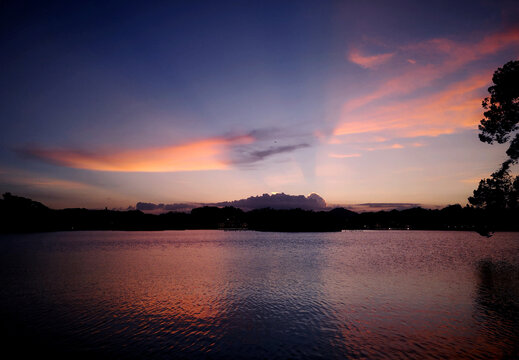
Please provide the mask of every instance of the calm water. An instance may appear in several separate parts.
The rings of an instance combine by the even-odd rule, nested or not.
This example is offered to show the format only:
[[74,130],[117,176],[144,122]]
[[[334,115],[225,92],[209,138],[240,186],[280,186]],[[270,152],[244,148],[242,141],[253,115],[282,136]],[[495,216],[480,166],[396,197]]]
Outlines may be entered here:
[[519,233],[500,233],[488,239],[469,232],[380,231],[307,234],[210,231],[172,231],[168,232],[71,232],[0,236],[0,304],[3,350],[13,349],[21,355],[51,353],[116,358],[326,358],[518,358],[519,351]]

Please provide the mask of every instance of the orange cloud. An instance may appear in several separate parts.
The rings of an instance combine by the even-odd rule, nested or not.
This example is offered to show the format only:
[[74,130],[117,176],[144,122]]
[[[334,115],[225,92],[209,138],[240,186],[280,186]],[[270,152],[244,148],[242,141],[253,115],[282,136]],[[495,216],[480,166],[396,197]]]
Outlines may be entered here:
[[174,146],[111,152],[91,152],[57,149],[32,149],[26,152],[32,155],[47,161],[60,165],[73,168],[102,171],[127,172],[169,172],[225,169],[229,166],[224,154],[229,146],[250,143],[255,140],[250,136],[241,136],[233,138],[212,138]]
[[487,55],[495,53],[511,45],[519,44],[519,27],[484,36],[479,42],[473,43],[465,43],[443,38],[438,38],[429,40],[419,43],[408,45],[401,48],[405,50],[415,51],[435,54],[440,53],[448,54],[446,63],[462,65]]
[[19,179],[18,182],[33,186],[40,187],[60,188],[63,189],[75,189],[86,188],[90,186],[83,183],[72,181],[58,179],[48,178],[37,178],[35,179]]
[[[395,138],[427,136],[435,136],[452,133],[463,129],[474,128],[478,123],[481,117],[481,93],[490,82],[491,72],[486,72],[456,83],[433,95],[412,100],[402,100],[394,102],[389,105],[374,107],[361,111],[352,112],[344,111],[342,116],[343,120],[334,131],[335,136],[355,135],[367,133],[375,134],[380,133],[389,138]],[[335,142],[339,142],[335,137]]]
[[470,184],[472,185],[477,184],[483,179],[489,175],[485,174],[480,177],[464,179],[458,180],[462,183]]
[[[466,43],[453,41],[449,39],[434,39],[401,47],[399,50],[404,53],[413,65],[402,73],[385,81],[373,91],[357,98],[351,99],[344,103],[343,107],[344,111],[352,111],[376,100],[390,95],[401,94],[408,94],[418,89],[430,86],[432,82],[456,71],[468,63],[498,52],[512,45],[519,45],[519,28],[513,28],[506,31],[492,34],[475,43]],[[435,65],[430,63],[418,66],[415,59],[417,55],[432,57],[442,56]]]
[[412,147],[420,147],[424,145],[420,143],[413,143],[404,145],[399,143],[394,143],[396,144],[389,145],[385,145],[372,147],[364,149],[365,150],[370,151],[385,150],[398,149],[402,149]]
[[7,182],[12,183],[27,185],[33,187],[43,188],[48,189],[72,190],[85,189],[93,188],[93,186],[85,183],[74,181],[46,177],[36,174],[21,171],[14,169],[8,173],[0,173],[0,175],[4,175]]
[[362,155],[358,153],[348,154],[340,154],[332,153],[328,155],[330,156],[328,157],[341,159],[346,158],[360,157]]
[[386,62],[392,58],[395,53],[387,53],[375,55],[368,56],[361,54],[358,49],[352,49],[348,55],[348,59],[352,62],[364,68],[374,68]]

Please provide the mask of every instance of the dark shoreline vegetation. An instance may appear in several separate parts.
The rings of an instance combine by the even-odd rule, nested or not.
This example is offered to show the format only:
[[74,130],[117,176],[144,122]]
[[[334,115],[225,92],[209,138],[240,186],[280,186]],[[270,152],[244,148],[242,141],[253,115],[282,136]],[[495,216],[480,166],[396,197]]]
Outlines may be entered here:
[[33,200],[4,193],[4,198],[0,200],[1,233],[95,230],[113,230],[136,231],[206,229],[222,229],[291,232],[325,232],[347,230],[369,230],[396,229],[419,230],[454,230],[477,231],[484,234],[495,231],[519,231],[519,209],[488,210],[460,205],[451,205],[439,210],[424,209],[419,207],[405,210],[398,210],[358,213],[342,208],[337,208],[327,211],[315,211],[298,209],[278,210],[269,208],[247,211],[232,207],[212,207],[206,206],[193,209],[190,213],[174,212],[159,214],[146,214],[138,210],[119,211],[115,210],[92,210],[77,208],[55,210]]

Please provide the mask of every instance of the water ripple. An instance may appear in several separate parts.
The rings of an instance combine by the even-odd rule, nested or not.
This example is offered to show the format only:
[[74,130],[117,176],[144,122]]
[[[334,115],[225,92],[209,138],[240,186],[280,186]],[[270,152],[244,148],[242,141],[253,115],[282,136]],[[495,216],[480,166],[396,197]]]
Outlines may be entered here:
[[500,233],[487,240],[471,233],[398,231],[350,232],[331,234],[293,234],[209,231],[181,231],[176,232],[79,232],[1,236],[0,241],[1,308],[3,349],[15,349],[20,355],[51,354],[105,358],[296,359],[314,358],[331,359],[374,359],[459,358],[478,359],[519,357],[519,237],[513,233]]

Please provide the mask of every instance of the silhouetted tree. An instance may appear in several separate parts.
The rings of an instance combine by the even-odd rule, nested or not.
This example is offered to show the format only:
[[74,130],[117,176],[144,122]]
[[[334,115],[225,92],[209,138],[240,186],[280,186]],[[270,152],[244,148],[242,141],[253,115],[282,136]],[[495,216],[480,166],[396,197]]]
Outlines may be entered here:
[[[486,209],[486,204],[464,207],[452,205],[440,210],[416,208],[411,209],[360,213],[356,213],[343,208],[338,208],[328,211],[317,211],[298,209],[274,209],[268,208],[252,210],[247,212],[233,207],[204,207],[193,209],[190,213],[170,212],[157,215],[144,213],[138,210],[119,211],[115,210],[91,210],[82,208],[52,209],[36,201],[6,193],[0,201],[0,233],[38,232],[47,231],[120,230],[130,231],[135,230],[233,229],[245,229],[263,231],[304,232],[339,231],[346,229],[439,229],[460,230],[475,229],[484,235],[491,231],[519,231],[517,197],[519,193],[519,178],[513,182],[509,179],[505,184],[483,183],[484,191],[488,188],[497,188],[508,196],[504,197],[495,196],[509,207],[494,211]],[[485,199],[492,197],[486,194]],[[497,176],[499,180],[504,176]],[[511,208],[514,203],[516,208]]]
[[491,144],[495,141],[501,144],[509,141],[511,136],[515,133],[515,137],[510,141],[510,145],[506,153],[509,159],[503,163],[503,168],[506,169],[513,163],[517,162],[519,158],[519,133],[516,132],[519,128],[519,61],[511,61],[495,71],[492,78],[494,85],[488,88],[490,95],[483,100],[482,105],[485,110],[484,114],[485,118],[481,120],[479,127],[480,132],[479,137],[481,141]]
[[507,209],[514,209],[519,207],[518,201],[519,189],[519,177],[515,176],[515,180],[509,173],[508,168],[501,168],[501,169],[493,173],[490,178],[484,179],[481,180],[477,189],[473,191],[473,196],[468,199],[470,204],[476,207],[492,210]]
[[508,159],[502,163],[501,168],[492,174],[490,178],[481,180],[477,189],[473,191],[473,196],[468,199],[470,204],[475,207],[493,210],[518,208],[519,177],[513,178],[509,172],[510,166],[519,160],[519,122],[519,61],[510,61],[494,72],[492,79],[494,85],[488,88],[490,95],[483,100],[482,105],[485,110],[484,117],[478,127],[480,131],[479,137],[481,141],[491,144],[495,142],[502,144],[508,142],[513,135],[513,138],[507,151]]

